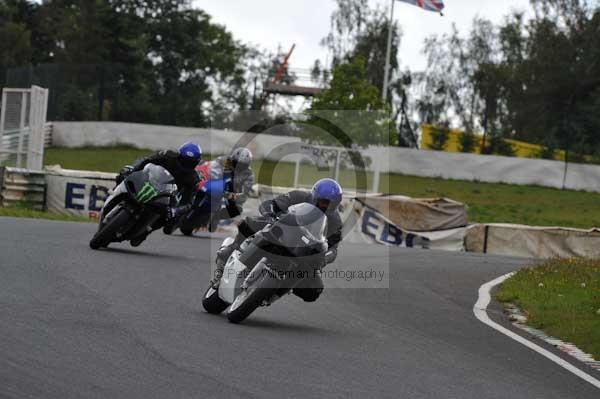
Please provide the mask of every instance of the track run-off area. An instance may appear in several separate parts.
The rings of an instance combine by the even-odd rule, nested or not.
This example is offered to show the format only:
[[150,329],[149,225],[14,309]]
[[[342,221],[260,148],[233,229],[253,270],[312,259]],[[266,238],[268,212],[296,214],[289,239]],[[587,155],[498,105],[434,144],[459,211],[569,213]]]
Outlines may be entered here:
[[[0,398],[366,398],[491,398],[598,399],[599,389],[543,356],[480,322],[472,312],[481,285],[527,265],[527,260],[494,256],[343,244],[336,264],[386,271],[390,288],[345,288],[344,280],[326,279],[326,289],[318,302],[307,304],[291,294],[268,308],[260,308],[242,325],[229,324],[224,316],[210,316],[203,311],[200,300],[211,274],[211,265],[221,240],[155,233],[137,249],[121,243],[101,251],[92,251],[87,244],[95,229],[94,224],[0,218]],[[530,340],[506,322],[500,306],[493,300],[486,312],[494,322]],[[600,374],[538,340],[537,344],[597,379]]]

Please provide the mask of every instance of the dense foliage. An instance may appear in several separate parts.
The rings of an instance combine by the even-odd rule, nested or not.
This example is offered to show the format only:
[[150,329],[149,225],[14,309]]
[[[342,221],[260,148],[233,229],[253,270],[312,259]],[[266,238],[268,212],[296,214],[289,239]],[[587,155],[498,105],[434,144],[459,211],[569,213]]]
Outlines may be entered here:
[[[356,145],[385,144],[417,147],[417,129],[423,123],[462,129],[467,133],[461,141],[462,151],[472,151],[477,144],[483,152],[510,155],[513,151],[504,139],[515,139],[543,145],[539,156],[551,158],[556,149],[566,150],[569,160],[600,160],[600,9],[597,0],[530,0],[534,11],[530,19],[515,11],[498,24],[477,17],[466,36],[456,29],[448,35],[426,38],[423,51],[429,61],[425,72],[399,69],[401,29],[394,21],[388,104],[374,100],[381,96],[389,22],[386,8],[371,8],[369,0],[336,0],[337,8],[331,17],[331,31],[321,42],[329,51],[329,64],[316,60],[310,76],[328,88],[313,101],[310,112],[327,110],[380,111],[389,114],[379,121],[383,132],[349,134],[349,140]],[[257,110],[267,103],[259,88],[281,58],[239,42],[222,26],[214,23],[204,11],[192,7],[189,0],[0,0],[0,85],[40,84],[51,89],[50,118],[57,120],[86,120],[95,119],[200,126],[240,123],[231,111]],[[297,134],[303,129],[289,115],[266,112],[264,119],[252,124],[252,131],[271,131],[280,134]],[[292,83],[295,77],[285,71],[283,82]],[[312,141],[332,142],[307,133]],[[476,133],[486,134],[480,144],[474,137]]]
[[237,42],[224,27],[213,23],[205,12],[191,7],[188,0],[53,0],[40,3],[23,0],[1,0],[0,5],[0,73],[0,78],[6,75],[8,85],[40,84],[50,88],[53,95],[50,113],[53,118],[66,120],[105,119],[183,125],[207,125],[212,111],[244,108],[250,106],[246,84],[249,59],[253,50]]
[[456,29],[450,35],[428,38],[424,49],[429,61],[427,70],[419,76],[413,107],[421,122],[460,127],[468,133],[484,132],[483,152],[505,154],[511,151],[502,139],[511,138],[546,146],[539,156],[551,158],[555,149],[566,149],[572,159],[588,159],[600,156],[600,30],[600,8],[582,0],[531,0],[535,15],[528,21],[518,12],[506,17],[503,23],[497,26],[484,19],[475,18],[469,35],[463,38]]

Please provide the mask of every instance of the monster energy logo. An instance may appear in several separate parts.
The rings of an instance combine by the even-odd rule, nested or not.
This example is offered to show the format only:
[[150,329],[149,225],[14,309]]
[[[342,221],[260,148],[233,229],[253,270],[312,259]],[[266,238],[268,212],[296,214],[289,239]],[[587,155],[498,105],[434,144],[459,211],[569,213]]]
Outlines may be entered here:
[[154,187],[148,182],[146,182],[140,191],[137,193],[136,198],[139,202],[146,203],[153,199],[158,193]]

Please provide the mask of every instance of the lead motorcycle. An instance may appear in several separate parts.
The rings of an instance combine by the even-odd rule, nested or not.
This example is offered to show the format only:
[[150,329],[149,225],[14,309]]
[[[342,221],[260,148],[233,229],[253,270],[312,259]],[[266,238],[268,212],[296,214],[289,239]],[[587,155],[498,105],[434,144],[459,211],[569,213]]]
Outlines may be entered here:
[[143,170],[130,173],[114,190],[105,203],[101,212],[98,229],[89,244],[92,249],[99,249],[107,246],[113,242],[119,242],[136,239],[148,234],[165,218],[170,206],[177,191],[173,176],[163,167],[149,163]]
[[[231,323],[240,323],[261,306],[269,306],[292,290],[305,278],[315,273],[315,266],[324,265],[328,248],[325,236],[327,220],[324,214],[313,205],[306,202],[289,207],[288,212],[275,219],[262,230],[242,243],[239,250],[234,251],[226,262],[222,277],[216,289],[211,285],[205,292],[202,303],[205,310],[212,314],[220,314],[228,308],[227,317]],[[223,243],[223,247],[229,245],[234,241],[228,237]]]

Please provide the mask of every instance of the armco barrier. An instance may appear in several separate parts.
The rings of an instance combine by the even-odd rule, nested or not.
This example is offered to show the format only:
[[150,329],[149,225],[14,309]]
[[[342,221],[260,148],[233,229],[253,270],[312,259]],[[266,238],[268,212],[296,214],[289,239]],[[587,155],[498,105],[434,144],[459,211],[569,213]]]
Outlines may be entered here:
[[24,204],[38,210],[43,210],[45,207],[45,197],[46,183],[45,172],[9,167],[0,167],[0,206],[12,206],[20,204]]

